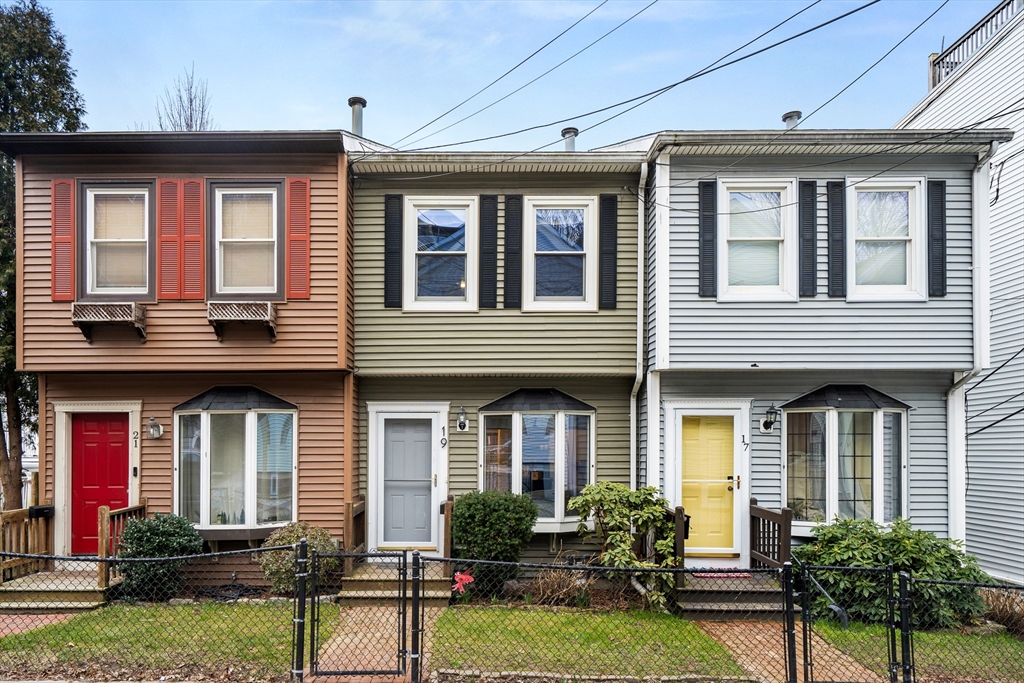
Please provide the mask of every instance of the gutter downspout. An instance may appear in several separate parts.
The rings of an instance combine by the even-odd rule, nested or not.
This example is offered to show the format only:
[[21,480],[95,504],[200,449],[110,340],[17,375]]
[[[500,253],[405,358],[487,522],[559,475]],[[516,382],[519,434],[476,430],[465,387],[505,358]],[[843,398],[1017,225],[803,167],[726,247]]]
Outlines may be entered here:
[[646,218],[645,189],[648,172],[646,160],[641,165],[637,197],[638,201],[637,218],[638,222],[637,253],[638,274],[637,291],[636,356],[635,379],[630,396],[630,490],[636,490],[638,481],[638,404],[637,397],[643,378],[643,352],[645,296],[646,289],[645,282],[645,236]]
[[966,395],[965,385],[990,364],[990,305],[989,294],[990,284],[989,261],[989,161],[997,152],[1000,143],[993,140],[987,153],[981,155],[972,172],[972,285],[973,367],[957,379],[946,393],[947,417],[947,435],[948,537],[966,542]]

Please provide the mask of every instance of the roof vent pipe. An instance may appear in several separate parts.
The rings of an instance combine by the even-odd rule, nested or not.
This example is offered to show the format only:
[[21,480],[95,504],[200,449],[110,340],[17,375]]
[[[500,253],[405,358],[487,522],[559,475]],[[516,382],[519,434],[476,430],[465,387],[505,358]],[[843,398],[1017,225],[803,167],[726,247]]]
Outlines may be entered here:
[[786,129],[789,130],[797,126],[802,116],[802,112],[798,110],[790,111],[782,115],[782,120],[786,125]]
[[352,119],[351,132],[356,135],[362,137],[363,133],[362,129],[363,113],[363,109],[367,104],[366,100],[361,97],[356,96],[348,98],[348,104],[352,109]]
[[567,127],[560,132],[565,142],[565,152],[575,152],[575,139],[579,132],[578,128],[572,127]]

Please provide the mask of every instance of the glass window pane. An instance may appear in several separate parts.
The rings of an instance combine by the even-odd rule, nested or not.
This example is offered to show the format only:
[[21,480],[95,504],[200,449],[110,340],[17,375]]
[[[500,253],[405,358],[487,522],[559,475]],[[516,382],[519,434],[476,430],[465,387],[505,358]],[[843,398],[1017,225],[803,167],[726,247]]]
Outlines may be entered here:
[[522,414],[522,493],[529,495],[538,506],[540,518],[553,518],[555,511],[554,503],[555,493],[555,433],[556,423],[554,414]]
[[246,413],[234,413],[220,414],[210,414],[210,525],[241,525],[246,523],[245,512],[245,433]]
[[868,242],[858,241],[856,245],[856,279],[858,285],[907,285],[907,252],[908,242],[904,241],[895,242],[875,241]]
[[535,294],[537,298],[549,297],[583,299],[585,290],[584,280],[585,262],[585,256],[581,255],[536,255],[535,260]]
[[536,252],[560,251],[579,252],[584,250],[584,209],[536,209]]
[[781,226],[782,215],[781,206],[781,192],[730,192],[729,212],[729,237],[762,238],[772,237],[777,238],[782,237]]
[[857,193],[857,237],[909,237],[909,191],[866,191]]
[[221,239],[274,239],[273,220],[273,195],[269,193],[239,193],[235,194],[222,194]]
[[564,493],[565,513],[574,516],[579,513],[569,510],[568,505],[571,498],[577,496],[589,482],[590,434],[590,416],[582,415],[566,415],[565,444],[565,489]]
[[728,242],[728,252],[729,286],[778,286],[780,282],[780,249],[781,243],[777,241],[765,242],[742,242]]
[[417,211],[417,251],[423,252],[440,251],[465,251],[466,223],[466,209],[429,209]]
[[145,229],[146,223],[146,194],[93,194],[94,214],[93,239],[121,239],[142,240],[146,239]]
[[902,492],[902,414],[886,412],[883,416],[883,471],[884,478],[883,488],[884,502],[883,521],[887,523],[903,515]]
[[179,468],[178,491],[178,514],[196,525],[200,522],[201,488],[201,415],[179,415],[178,420],[178,464]]
[[839,471],[838,475],[839,515],[844,517],[859,518],[872,518],[872,426],[873,412],[846,412],[840,411],[838,415],[839,421]]
[[512,415],[486,415],[484,419],[485,441],[483,490],[512,491]]
[[808,413],[786,413],[787,448],[787,506],[792,509],[795,520],[818,522],[826,522],[826,412]]
[[147,248],[145,242],[106,242],[93,244],[93,290],[101,290],[105,288],[147,288]]
[[466,255],[430,254],[418,254],[416,258],[417,272],[417,297],[440,297],[465,300],[466,292]]
[[259,288],[274,289],[276,265],[274,257],[275,245],[271,242],[246,243],[245,242],[221,243],[222,273],[222,287],[227,288],[239,288],[254,289]]
[[294,415],[290,413],[257,414],[256,472],[257,480],[257,524],[276,522],[290,522],[293,518],[292,485],[294,442]]

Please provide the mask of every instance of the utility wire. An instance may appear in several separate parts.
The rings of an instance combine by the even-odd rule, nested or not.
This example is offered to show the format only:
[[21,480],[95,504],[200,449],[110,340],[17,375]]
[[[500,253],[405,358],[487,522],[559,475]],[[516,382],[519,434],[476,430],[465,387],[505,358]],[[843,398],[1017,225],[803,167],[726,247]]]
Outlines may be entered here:
[[967,434],[968,438],[983,432],[990,428],[995,426],[1023,412],[1024,412],[1024,408],[1021,408],[985,426]]
[[991,377],[996,374],[1001,370],[1009,363],[1022,353],[1024,353],[1024,347],[1022,347],[999,366],[988,374],[977,383],[965,390],[965,394],[968,394],[972,391],[980,386]]
[[966,420],[969,421],[977,418],[984,414],[1018,398],[1024,396],[1024,391],[1021,392],[994,405],[974,415],[966,417]]
[[[579,19],[503,74],[461,102],[422,126],[395,142],[390,146],[395,147],[404,140],[418,133],[464,105],[493,86],[516,70],[567,33],[606,4],[608,0],[603,1]],[[654,0],[653,4],[659,0]]]

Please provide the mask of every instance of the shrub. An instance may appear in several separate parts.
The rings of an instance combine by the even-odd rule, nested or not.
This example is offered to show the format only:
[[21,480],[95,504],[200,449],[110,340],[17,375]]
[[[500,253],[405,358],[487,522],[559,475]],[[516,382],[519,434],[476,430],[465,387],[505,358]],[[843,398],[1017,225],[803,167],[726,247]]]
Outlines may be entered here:
[[986,616],[990,619],[1005,626],[1008,632],[1019,638],[1024,639],[1024,591],[1018,587],[1012,587],[1008,586],[982,590],[981,594],[986,606]]
[[[572,498],[567,507],[579,512],[582,518],[577,531],[582,535],[595,538],[601,546],[599,561],[603,566],[645,569],[676,566],[678,561],[674,553],[675,523],[664,514],[668,504],[653,486],[634,490],[623,484],[606,481],[601,481],[584,487],[579,496]],[[643,595],[650,606],[662,610],[666,605],[666,592],[672,588],[674,577],[669,573],[655,574],[648,573],[641,579],[639,574],[633,577],[632,583]],[[588,522],[591,518],[595,522],[593,531],[589,530]],[[643,542],[652,537],[653,543]]]
[[[990,583],[991,579],[980,568],[975,558],[965,553],[959,541],[938,538],[935,534],[913,528],[908,520],[898,519],[886,528],[869,519],[837,519],[832,524],[815,527],[815,541],[795,549],[793,554],[805,564],[846,567],[884,567],[891,564],[895,573],[906,572],[914,579]],[[914,625],[927,628],[949,628],[974,620],[984,612],[985,607],[975,587],[921,583],[912,585]],[[862,572],[835,570],[816,570],[813,575],[853,619],[878,623],[887,619],[886,588],[879,576]],[[813,608],[820,614],[827,612],[828,600],[820,596]]]
[[[321,527],[312,525],[307,522],[293,522],[272,533],[266,540],[265,546],[291,546],[299,543],[303,537],[307,539],[309,549],[321,555],[331,555],[337,552],[329,531]],[[276,594],[290,595],[294,593],[294,580],[296,569],[295,562],[296,550],[263,552],[259,554],[259,563],[267,580],[271,583],[272,592]],[[319,561],[319,565],[317,578],[320,583],[324,582],[328,573],[340,564],[337,557],[322,557]]]
[[[533,536],[533,528],[539,513],[537,506],[528,496],[499,491],[468,492],[455,499],[452,514],[452,541],[460,557],[479,560],[517,562],[522,550]],[[473,585],[474,591],[492,594],[500,591],[504,581],[516,577],[515,569],[477,564],[473,570],[475,577]]]
[[[177,515],[156,513],[154,518],[132,519],[125,526],[118,543],[117,554],[118,558],[159,558],[188,556],[202,552],[203,540],[188,519]],[[176,595],[182,580],[180,568],[188,563],[185,558],[170,561],[125,563],[118,566],[123,578],[119,588],[121,597],[138,600],[165,601]]]

